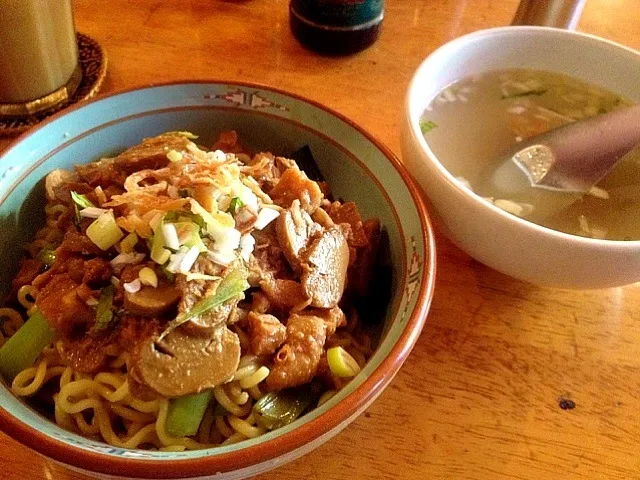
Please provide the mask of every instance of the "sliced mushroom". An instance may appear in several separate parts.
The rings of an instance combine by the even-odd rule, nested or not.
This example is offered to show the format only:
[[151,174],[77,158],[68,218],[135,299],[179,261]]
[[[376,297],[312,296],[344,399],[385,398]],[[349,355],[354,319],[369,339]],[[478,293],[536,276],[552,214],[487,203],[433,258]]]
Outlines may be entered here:
[[301,271],[301,264],[300,253],[308,244],[310,237],[322,230],[321,227],[312,220],[308,213],[301,209],[300,205],[300,201],[296,199],[292,202],[291,206],[278,217],[275,225],[278,242],[293,270],[299,274]]
[[238,298],[227,302],[209,311],[202,315],[193,318],[183,324],[182,327],[192,335],[209,337],[216,330],[222,326],[226,325],[232,311],[238,302]]
[[260,287],[265,294],[269,303],[272,307],[285,310],[289,310],[299,308],[303,308],[309,305],[309,297],[305,293],[301,284],[295,281],[286,279],[276,279],[269,277],[260,282]]
[[341,298],[345,287],[347,270],[349,261],[349,248],[345,236],[339,226],[334,226],[326,231],[305,250],[303,261],[303,272],[301,282],[304,293],[311,299],[311,306],[322,308],[332,308],[336,306]]
[[174,306],[179,301],[181,294],[172,284],[161,284],[157,287],[143,286],[141,289],[134,293],[125,292],[124,301],[124,305],[126,310],[133,314],[147,316],[156,316],[165,313]]
[[[177,274],[176,285],[181,297],[178,306],[178,315],[189,312],[201,299],[214,295],[221,280],[187,280],[187,276],[183,274]],[[221,325],[225,324],[233,308],[239,300],[235,299],[213,309],[205,314],[191,319],[182,326],[192,334],[208,337]],[[193,268],[193,272],[220,278],[224,276],[225,268],[215,264],[210,260],[201,256],[196,262]]]
[[177,397],[191,394],[215,387],[230,380],[237,368],[240,356],[240,343],[237,335],[224,326],[216,330],[211,337],[193,336],[181,328],[177,328],[165,336],[161,341],[157,341],[157,336],[146,341],[132,354],[129,365],[133,378],[166,397]]

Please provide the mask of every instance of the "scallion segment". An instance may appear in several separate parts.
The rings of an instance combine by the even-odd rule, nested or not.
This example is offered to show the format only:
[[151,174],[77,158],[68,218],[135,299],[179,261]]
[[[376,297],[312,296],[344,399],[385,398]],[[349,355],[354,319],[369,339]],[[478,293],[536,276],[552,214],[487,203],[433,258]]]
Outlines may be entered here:
[[361,369],[356,361],[344,348],[337,346],[338,347],[333,347],[327,350],[327,362],[332,373],[338,377],[345,378],[353,377],[359,373]]
[[161,265],[165,264],[169,259],[171,252],[165,248],[165,240],[162,227],[162,220],[160,224],[156,229],[153,238],[151,248],[150,256],[153,261]]
[[12,337],[10,337],[0,350],[0,374],[10,383],[15,376],[23,370],[33,365],[36,360],[44,348],[52,342],[54,338],[54,333],[43,315],[37,310]]
[[314,398],[312,389],[308,386],[299,388],[267,393],[257,401],[253,408],[257,423],[268,430],[273,430],[289,424],[298,418],[311,404]]
[[113,318],[113,303],[114,289],[113,285],[109,285],[102,290],[96,309],[96,321],[95,325],[98,330],[101,330],[108,327]]
[[160,336],[160,340],[170,332],[170,331],[193,318],[197,317],[221,305],[227,301],[240,295],[250,287],[247,281],[248,273],[244,268],[238,267],[231,270],[221,281],[213,295],[202,299],[195,304],[191,310],[180,315],[169,323],[164,331]]
[[138,237],[136,233],[130,233],[121,241],[120,245],[120,249],[122,253],[132,253],[138,241]]
[[92,242],[98,246],[101,250],[106,251],[120,241],[124,236],[117,224],[114,215],[112,211],[108,211],[99,216],[86,230],[86,234]]
[[90,201],[86,195],[80,194],[74,191],[70,191],[70,194],[72,199],[77,206],[82,209],[86,208],[95,207],[95,205]]
[[55,250],[47,247],[45,247],[39,252],[38,257],[41,262],[48,267],[50,267],[55,263],[56,257]]
[[200,252],[206,252],[207,249],[200,235],[200,228],[197,224],[190,221],[183,221],[175,223],[175,224],[181,244],[189,248],[195,246],[199,247]]
[[235,215],[237,212],[244,204],[240,197],[235,197],[230,200],[228,211],[231,215]]
[[212,394],[212,390],[207,390],[199,393],[172,399],[169,402],[169,407],[166,422],[166,429],[168,434],[175,437],[192,436],[196,434],[204,416],[207,406],[211,400]]
[[425,134],[433,129],[437,127],[437,125],[435,122],[431,121],[420,120],[420,128],[422,133]]
[[503,100],[506,99],[517,98],[536,95],[534,96],[540,96],[544,94],[549,90],[546,89],[535,89],[531,90],[528,90],[528,91],[512,93],[510,94],[502,95],[501,99]]

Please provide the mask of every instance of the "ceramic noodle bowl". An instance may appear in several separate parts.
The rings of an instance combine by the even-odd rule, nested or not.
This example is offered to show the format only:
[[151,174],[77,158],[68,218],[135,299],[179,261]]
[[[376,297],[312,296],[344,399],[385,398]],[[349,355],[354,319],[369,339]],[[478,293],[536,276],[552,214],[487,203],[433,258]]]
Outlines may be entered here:
[[65,431],[13,395],[4,383],[0,388],[0,426],[6,433],[48,458],[100,478],[243,478],[274,468],[314,449],[340,431],[368,407],[392,379],[411,350],[426,318],[434,286],[435,254],[432,232],[424,205],[407,173],[391,152],[353,123],[320,105],[277,90],[256,85],[197,82],[156,86],[107,96],[55,116],[12,145],[0,160],[0,219],[3,233],[0,244],[3,267],[0,271],[4,296],[16,271],[23,246],[43,223],[44,178],[50,171],[116,154],[146,138],[168,131],[190,131],[200,135],[198,143],[211,146],[221,131],[236,130],[243,146],[250,152],[268,151],[283,155],[308,145],[336,198],[355,201],[363,217],[379,218],[387,241],[383,261],[390,271],[390,301],[380,310],[379,346],[363,370],[337,395],[287,426],[247,441],[211,449],[177,452],[121,449]]

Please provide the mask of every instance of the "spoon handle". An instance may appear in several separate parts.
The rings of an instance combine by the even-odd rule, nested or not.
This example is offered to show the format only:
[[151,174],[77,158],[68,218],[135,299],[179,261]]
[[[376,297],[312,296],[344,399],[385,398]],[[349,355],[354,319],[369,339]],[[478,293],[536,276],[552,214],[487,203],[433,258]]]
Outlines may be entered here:
[[[640,144],[640,105],[635,105],[561,127],[535,139],[532,143],[520,150],[513,156],[513,160],[527,175],[533,186],[544,188],[578,192],[586,192],[606,175],[625,154]],[[540,158],[534,158],[538,153]]]

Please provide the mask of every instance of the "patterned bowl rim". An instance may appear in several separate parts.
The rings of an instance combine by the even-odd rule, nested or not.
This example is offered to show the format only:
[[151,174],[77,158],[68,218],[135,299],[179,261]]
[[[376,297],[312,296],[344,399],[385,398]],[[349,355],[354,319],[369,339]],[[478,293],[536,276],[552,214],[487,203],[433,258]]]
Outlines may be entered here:
[[185,478],[219,474],[258,465],[299,449],[338,428],[344,422],[358,413],[360,408],[373,400],[382,389],[393,379],[415,344],[424,325],[433,295],[436,267],[435,242],[432,226],[422,195],[405,167],[393,152],[376,138],[347,117],[316,101],[278,88],[251,82],[215,80],[191,80],[151,84],[118,91],[79,103],[52,116],[14,140],[0,157],[0,161],[6,157],[16,145],[66,114],[94,103],[105,101],[109,98],[155,88],[195,84],[236,86],[263,90],[286,96],[313,106],[337,118],[362,135],[381,152],[400,176],[411,196],[420,218],[424,251],[419,253],[424,262],[415,306],[403,330],[388,354],[374,371],[350,394],[324,413],[288,432],[264,442],[224,453],[192,459],[163,460],[126,458],[88,451],[49,436],[16,418],[0,407],[0,429],[24,445],[45,456],[64,464],[91,472],[134,478]]

